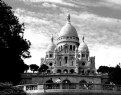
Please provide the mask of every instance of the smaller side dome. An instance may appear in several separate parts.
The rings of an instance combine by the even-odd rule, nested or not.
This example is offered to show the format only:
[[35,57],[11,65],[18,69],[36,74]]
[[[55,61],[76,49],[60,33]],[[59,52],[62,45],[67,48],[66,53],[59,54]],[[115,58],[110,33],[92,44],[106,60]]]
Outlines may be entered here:
[[54,51],[56,47],[56,46],[53,41],[54,40],[52,35],[51,40],[51,42],[48,47],[47,50],[47,52],[54,52]]
[[85,52],[89,52],[89,49],[87,45],[84,41],[84,37],[84,35],[82,39],[83,41],[80,45],[79,48],[80,51]]

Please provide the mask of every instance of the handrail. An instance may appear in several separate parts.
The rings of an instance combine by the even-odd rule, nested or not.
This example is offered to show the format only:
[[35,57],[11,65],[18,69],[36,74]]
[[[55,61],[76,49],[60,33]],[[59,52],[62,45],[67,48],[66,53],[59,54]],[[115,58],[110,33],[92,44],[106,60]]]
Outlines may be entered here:
[[121,85],[115,85],[101,84],[93,84],[89,83],[91,84],[87,83],[89,84],[79,83],[43,83],[41,84],[31,84],[19,85],[15,86],[18,87],[24,90],[25,91],[42,90],[42,89],[45,90],[49,90],[47,89],[51,90],[52,88],[52,90],[56,89],[60,90],[59,89],[63,90],[61,89],[72,89],[81,90],[79,89],[88,90],[96,90],[111,91],[120,91],[121,93]]

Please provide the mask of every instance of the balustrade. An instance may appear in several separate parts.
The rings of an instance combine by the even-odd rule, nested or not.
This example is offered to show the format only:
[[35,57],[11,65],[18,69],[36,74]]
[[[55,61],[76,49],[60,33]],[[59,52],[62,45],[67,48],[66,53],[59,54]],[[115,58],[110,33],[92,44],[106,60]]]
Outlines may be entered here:
[[39,90],[44,89],[42,90],[55,89],[59,89],[57,90],[62,89],[60,90],[65,89],[73,89],[80,90],[78,89],[82,90],[80,89],[87,90],[99,90],[114,91],[121,91],[121,85],[108,85],[104,84],[106,85],[102,84],[86,84],[72,83],[54,83],[50,84],[36,84],[32,85],[34,84],[30,85],[25,85],[17,86],[21,89],[24,89],[25,91],[32,90]]
[[38,85],[26,85],[26,90],[37,90],[38,89]]

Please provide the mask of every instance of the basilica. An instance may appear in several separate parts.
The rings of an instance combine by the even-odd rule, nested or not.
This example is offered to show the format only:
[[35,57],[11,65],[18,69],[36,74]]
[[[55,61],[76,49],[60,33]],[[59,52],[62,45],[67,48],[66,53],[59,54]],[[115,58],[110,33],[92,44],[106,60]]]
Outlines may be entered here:
[[46,53],[46,57],[44,58],[44,62],[41,64],[45,64],[50,68],[46,71],[49,73],[53,73],[68,74],[66,73],[72,74],[74,73],[79,74],[83,74],[81,75],[88,74],[95,74],[96,71],[95,66],[95,57],[90,57],[90,52],[88,47],[86,43],[85,42],[84,37],[83,35],[81,42],[79,39],[78,34],[75,28],[71,23],[70,18],[70,14],[68,14],[67,19],[67,21],[65,25],[63,26],[58,35],[57,42],[55,45],[53,35],[51,38],[51,42],[47,49]]
[[75,28],[71,23],[70,18],[70,14],[68,14],[66,24],[63,26],[58,35],[56,43],[55,42],[53,35],[50,40],[50,43],[47,48],[46,52],[45,57],[41,59],[41,65],[45,63],[48,67],[47,72],[43,74],[42,73],[30,74],[22,74],[21,79],[22,77],[22,83],[29,84],[33,84],[38,83],[36,84],[46,83],[51,80],[52,81],[54,82],[59,79],[60,81],[61,79],[62,83],[68,82],[71,83],[78,83],[82,82],[99,84],[105,81],[107,78],[104,77],[99,75],[96,73],[95,62],[95,55],[94,57],[90,57],[90,52],[88,47],[86,43],[85,42],[84,36],[79,40],[78,34]]
[[109,79],[107,75],[98,74],[96,71],[95,64],[95,55],[94,57],[90,57],[90,52],[88,47],[86,43],[85,42],[84,35],[81,39],[83,40],[79,40],[78,34],[74,26],[71,24],[70,19],[70,14],[68,14],[66,24],[63,26],[58,35],[56,43],[55,43],[53,35],[51,38],[50,43],[47,48],[45,57],[41,59],[41,65],[45,63],[48,67],[47,71],[45,72],[31,73],[23,73],[21,76],[21,84],[23,84],[18,86],[31,95],[36,95],[34,94],[41,95],[58,95],[56,94],[63,95],[110,95],[121,95],[121,86],[119,86],[107,84],[105,84],[109,82]]

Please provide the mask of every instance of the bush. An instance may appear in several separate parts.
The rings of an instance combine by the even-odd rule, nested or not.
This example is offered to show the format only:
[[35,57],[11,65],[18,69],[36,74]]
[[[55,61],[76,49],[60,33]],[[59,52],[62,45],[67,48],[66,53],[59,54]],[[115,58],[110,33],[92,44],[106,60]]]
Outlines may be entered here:
[[0,95],[27,95],[27,93],[25,93],[22,89],[15,87],[11,86],[13,85],[8,84],[0,83]]

